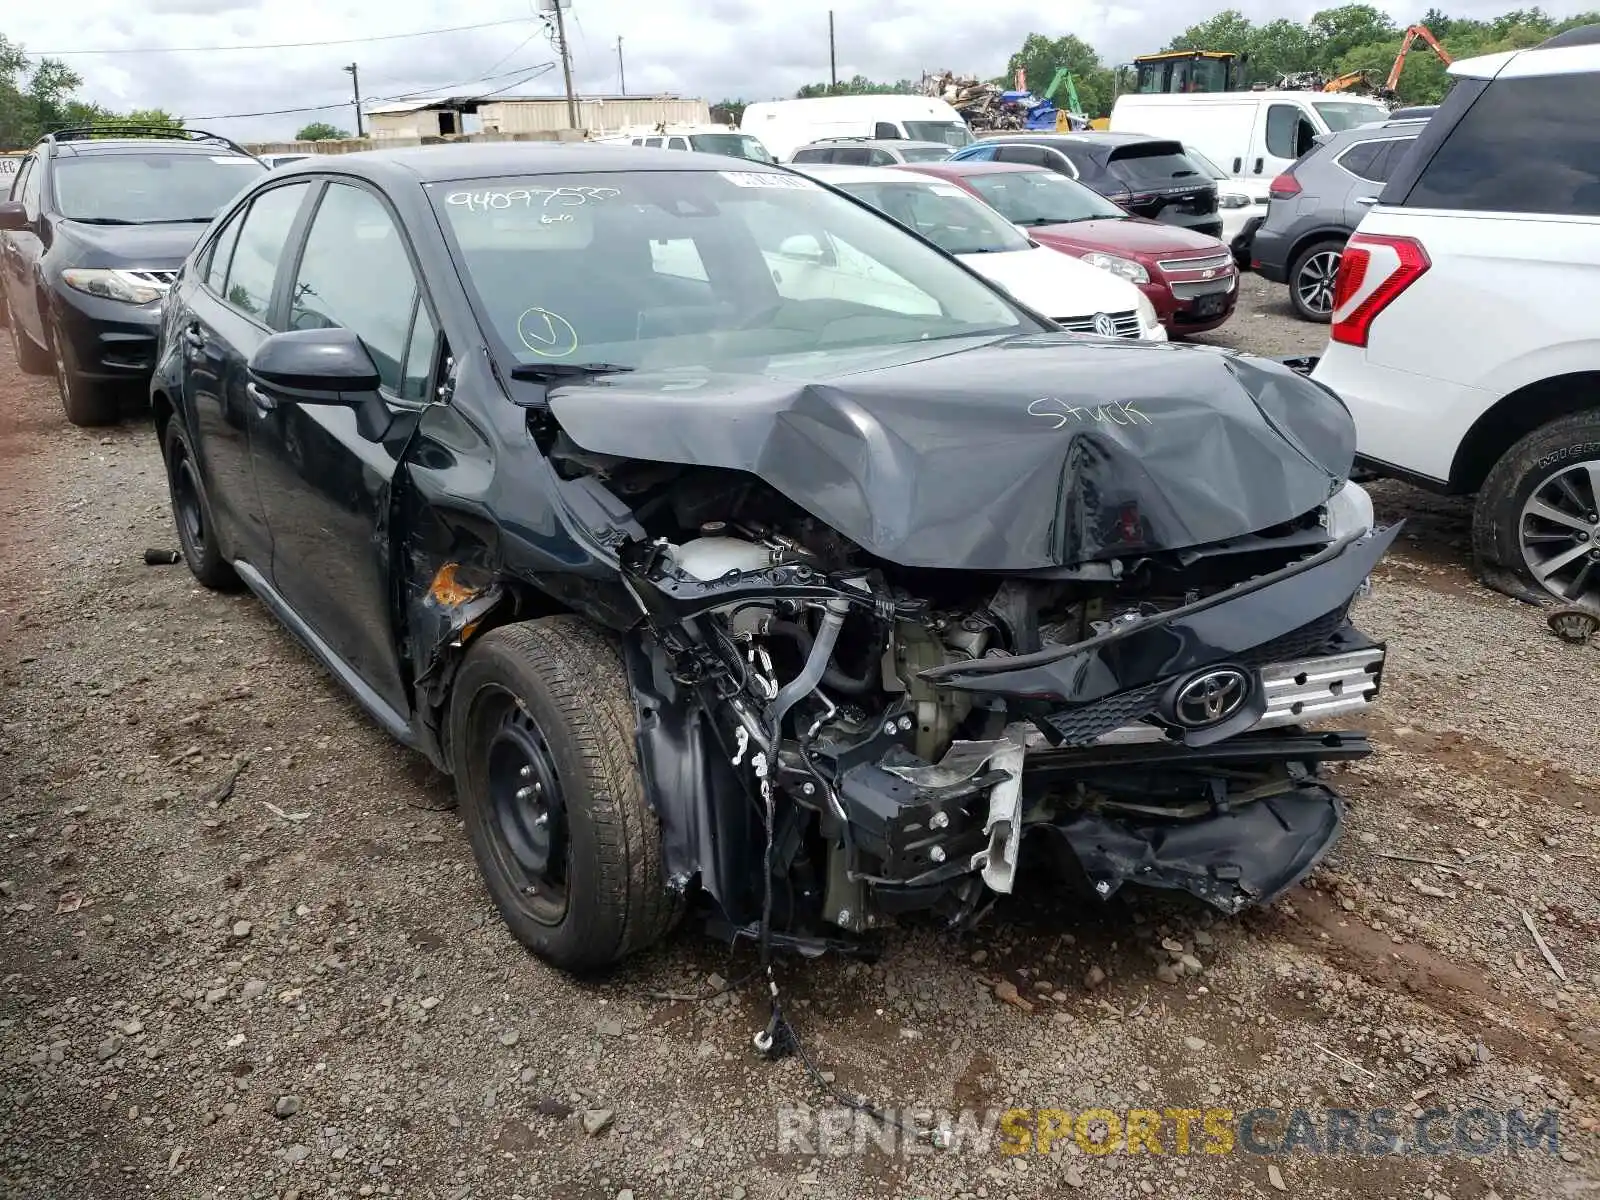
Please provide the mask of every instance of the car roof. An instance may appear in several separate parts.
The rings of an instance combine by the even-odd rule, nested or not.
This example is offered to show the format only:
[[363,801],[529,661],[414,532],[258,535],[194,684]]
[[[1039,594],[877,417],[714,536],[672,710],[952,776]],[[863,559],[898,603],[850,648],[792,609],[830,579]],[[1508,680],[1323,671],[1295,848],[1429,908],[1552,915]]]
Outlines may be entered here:
[[820,146],[832,146],[865,145],[873,147],[902,148],[921,148],[930,147],[953,151],[955,149],[945,143],[918,139],[879,139],[860,137],[841,136],[821,139],[805,144],[801,149]]
[[[794,164],[794,170],[817,178],[835,186],[853,183],[909,183],[906,171],[897,167],[817,163]],[[925,178],[921,182],[932,182]]]
[[784,167],[747,160],[732,160],[722,155],[627,145],[549,142],[545,143],[462,143],[393,148],[330,156],[314,155],[308,160],[288,164],[276,179],[295,174],[333,170],[378,182],[444,182],[478,178],[642,171],[727,171],[734,168],[740,173],[786,173]]
[[1098,160],[1108,158],[1111,152],[1124,146],[1152,143],[1170,143],[1182,147],[1181,139],[1127,132],[1092,131],[1080,133],[1010,134],[984,137],[979,144],[998,143],[1029,144],[1083,152]]
[[969,160],[905,164],[883,170],[905,170],[942,175],[954,178],[990,174],[1029,172],[1056,174],[1048,169],[1033,164],[993,162]]
[[189,154],[240,157],[239,153],[224,145],[185,140],[142,137],[122,138],[97,138],[53,142],[53,154],[57,157],[122,153],[155,152],[166,154]]

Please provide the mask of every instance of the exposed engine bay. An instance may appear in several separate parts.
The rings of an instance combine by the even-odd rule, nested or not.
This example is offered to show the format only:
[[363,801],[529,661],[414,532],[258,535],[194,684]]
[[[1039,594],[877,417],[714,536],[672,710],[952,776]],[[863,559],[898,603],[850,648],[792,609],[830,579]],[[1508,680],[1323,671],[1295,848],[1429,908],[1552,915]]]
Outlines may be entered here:
[[1359,734],[1306,732],[1305,722],[1365,708],[1378,694],[1384,651],[1349,624],[1348,607],[1397,530],[1374,531],[1366,494],[1351,484],[1292,520],[1200,548],[1155,548],[1137,503],[1103,506],[1093,541],[1124,551],[1073,564],[1011,572],[904,566],[865,549],[748,472],[586,452],[561,432],[549,451],[562,478],[606,493],[623,580],[647,617],[629,642],[630,672],[640,712],[639,756],[662,821],[668,870],[680,887],[698,878],[735,931],[753,920],[765,894],[773,928],[803,944],[834,927],[858,934],[899,913],[930,909],[961,923],[1016,886],[1025,844],[1101,899],[1129,882],[1184,890],[1228,912],[1271,900],[1304,876],[1336,839],[1344,803],[1319,778],[1319,764],[1369,753]]

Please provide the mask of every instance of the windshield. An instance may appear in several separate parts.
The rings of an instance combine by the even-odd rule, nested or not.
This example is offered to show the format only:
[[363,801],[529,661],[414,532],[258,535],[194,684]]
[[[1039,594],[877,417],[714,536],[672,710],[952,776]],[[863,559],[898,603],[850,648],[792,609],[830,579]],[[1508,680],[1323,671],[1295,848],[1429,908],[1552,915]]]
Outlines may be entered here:
[[656,171],[589,173],[446,182],[427,187],[485,322],[517,362],[532,365],[603,363],[635,368],[716,366],[736,360],[1036,331],[1038,325],[954,262],[875,214],[799,175],[770,171]]
[[917,232],[951,254],[976,254],[1026,250],[1030,248],[1026,238],[996,212],[953,184],[933,182],[883,183],[840,183],[840,188]]
[[1364,124],[1388,119],[1388,111],[1381,106],[1370,102],[1352,101],[1312,101],[1313,106],[1332,132],[1339,132]]
[[1169,142],[1149,142],[1113,149],[1106,168],[1111,175],[1131,188],[1156,188],[1187,184],[1193,187],[1193,181],[1202,176],[1200,167],[1186,155],[1181,144]]
[[54,185],[58,210],[67,219],[119,223],[209,222],[216,212],[267,167],[255,159],[231,154],[116,152],[63,156],[55,161]]
[[945,161],[953,151],[947,147],[941,147],[930,146],[926,147],[910,147],[902,149],[900,153],[903,161],[909,163]]
[[967,181],[982,197],[1008,220],[1018,225],[1029,226],[1067,223],[1099,219],[1126,219],[1129,214],[1094,191],[1053,171],[1040,169],[976,174],[967,177]]
[[941,142],[951,147],[965,146],[974,140],[965,124],[952,121],[904,121],[903,125],[908,139],[918,141]]
[[774,158],[756,138],[745,134],[729,133],[725,134],[703,134],[691,135],[690,142],[695,150],[703,152],[767,163],[775,162]]

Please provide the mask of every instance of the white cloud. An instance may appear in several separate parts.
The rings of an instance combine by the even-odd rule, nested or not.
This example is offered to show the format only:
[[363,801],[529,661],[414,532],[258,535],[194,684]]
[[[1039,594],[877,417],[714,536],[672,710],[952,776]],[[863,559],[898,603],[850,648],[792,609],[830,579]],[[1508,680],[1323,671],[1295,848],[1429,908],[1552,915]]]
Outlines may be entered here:
[[[265,51],[70,57],[67,61],[85,78],[82,96],[115,108],[166,108],[243,139],[282,137],[309,120],[324,119],[348,128],[353,122],[345,64],[356,60],[367,97],[413,92],[537,64],[554,58],[528,0],[494,0],[493,7],[449,9],[421,0],[351,0],[318,6],[247,0],[74,0],[70,3],[12,5],[0,31],[34,51],[146,45],[193,46],[356,38],[510,18],[517,24],[424,38]],[[1118,4],[1089,0],[1042,7],[1034,0],[610,0],[604,4],[575,0],[568,14],[577,88],[584,92],[617,90],[616,41],[622,35],[629,93],[670,92],[709,99],[776,97],[828,75],[827,12],[835,11],[839,75],[891,80],[943,68],[997,75],[1031,30],[1054,36],[1070,31],[1087,40],[1110,62],[1155,49],[1214,7],[1184,11],[1149,0]],[[1235,0],[1234,5],[1259,22],[1281,16],[1303,19],[1332,0]],[[1509,0],[1459,0],[1448,7],[1455,16],[1487,16],[1513,7]],[[218,121],[215,116],[318,105],[339,105],[324,111]],[[559,69],[513,91],[552,94],[562,87]],[[1394,0],[1383,4],[1399,22],[1415,19],[1418,4]]]

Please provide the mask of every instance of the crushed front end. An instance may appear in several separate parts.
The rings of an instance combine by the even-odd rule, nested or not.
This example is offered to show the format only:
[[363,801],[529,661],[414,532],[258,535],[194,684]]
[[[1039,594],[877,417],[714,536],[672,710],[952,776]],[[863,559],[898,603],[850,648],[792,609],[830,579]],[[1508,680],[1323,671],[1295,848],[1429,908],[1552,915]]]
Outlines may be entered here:
[[1364,736],[1320,728],[1325,719],[1361,714],[1379,694],[1385,650],[1351,624],[1348,610],[1399,529],[1374,530],[1351,486],[1303,520],[1198,551],[1015,575],[902,569],[874,560],[810,517],[738,512],[704,522],[699,537],[640,539],[623,548],[624,577],[649,616],[633,644],[634,684],[641,706],[640,759],[661,809],[669,868],[711,890],[735,929],[775,902],[774,926],[802,939],[836,927],[856,934],[904,912],[932,909],[960,922],[1016,887],[1025,848],[1106,899],[1128,883],[1186,891],[1227,913],[1270,901],[1305,876],[1339,837],[1345,804],[1321,776],[1321,764],[1367,755]]

